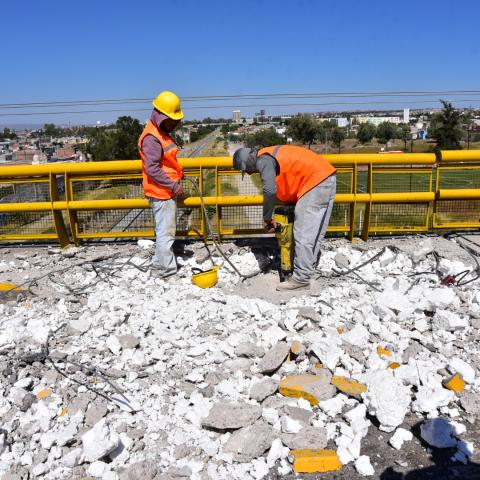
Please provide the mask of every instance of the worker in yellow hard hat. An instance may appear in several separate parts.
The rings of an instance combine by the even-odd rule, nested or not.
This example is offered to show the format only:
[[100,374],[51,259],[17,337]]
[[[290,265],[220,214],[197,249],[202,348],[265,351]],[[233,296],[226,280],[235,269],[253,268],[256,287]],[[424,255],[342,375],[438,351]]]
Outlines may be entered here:
[[184,116],[178,96],[170,91],[163,91],[152,102],[154,109],[138,141],[138,146],[142,160],[143,184],[145,196],[149,199],[155,219],[156,231],[156,248],[151,267],[158,277],[165,278],[177,273],[177,265],[172,247],[175,238],[176,226],[176,199],[185,195],[181,182],[184,175],[183,170],[177,159],[178,148],[170,135]]

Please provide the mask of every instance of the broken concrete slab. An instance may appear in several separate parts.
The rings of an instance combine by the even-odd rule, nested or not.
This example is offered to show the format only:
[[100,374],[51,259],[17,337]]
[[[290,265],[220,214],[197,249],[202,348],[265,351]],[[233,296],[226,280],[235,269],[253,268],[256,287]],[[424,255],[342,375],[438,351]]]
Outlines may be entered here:
[[236,346],[234,351],[237,356],[241,357],[254,358],[258,358],[262,357],[265,353],[264,349],[257,345],[252,342],[243,342]]
[[273,429],[268,425],[263,423],[261,424],[244,427],[232,434],[226,443],[223,449],[225,453],[232,453],[233,459],[239,462],[248,462],[264,454],[270,447],[273,441]]
[[290,344],[286,342],[278,342],[272,349],[267,352],[258,364],[258,368],[260,372],[265,374],[272,373],[279,369],[282,364],[285,360],[290,350]]
[[274,394],[278,389],[278,381],[270,378],[267,378],[263,380],[252,385],[249,394],[250,398],[257,400],[258,402],[262,402],[267,397]]
[[326,429],[320,427],[308,426],[301,429],[297,434],[291,434],[283,433],[281,436],[282,442],[289,448],[293,450],[296,449],[322,449],[326,447],[328,442]]
[[252,425],[261,416],[262,410],[259,406],[250,404],[244,402],[238,403],[219,402],[214,404],[210,410],[208,416],[202,420],[202,426],[208,428],[220,430],[231,429],[238,429],[242,427]]
[[336,388],[330,382],[331,375],[325,371],[325,374],[320,373],[316,375],[308,374],[302,374],[289,376],[284,378],[280,381],[279,390],[282,395],[297,398],[303,398],[309,401],[311,405],[317,405],[321,400],[325,400],[333,397],[336,393]]
[[120,438],[116,432],[110,427],[105,418],[104,418],[95,424],[93,428],[85,433],[81,438],[83,447],[83,456],[87,462],[93,462],[104,457],[115,450],[120,444]]

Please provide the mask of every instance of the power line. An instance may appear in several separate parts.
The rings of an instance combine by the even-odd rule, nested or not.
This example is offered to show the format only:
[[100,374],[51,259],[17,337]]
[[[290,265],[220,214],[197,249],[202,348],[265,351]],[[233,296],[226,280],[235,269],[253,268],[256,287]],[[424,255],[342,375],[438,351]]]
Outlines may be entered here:
[[[248,94],[205,96],[188,96],[182,97],[182,102],[194,102],[206,100],[211,101],[224,101],[233,99],[250,100],[272,99],[279,98],[286,99],[329,98],[357,98],[388,97],[417,97],[447,95],[452,96],[471,95],[475,96],[480,95],[480,90],[444,90],[442,91],[399,91],[363,92],[335,92],[313,93],[286,93],[264,94]],[[126,98],[122,99],[73,100],[63,101],[34,102],[20,103],[8,103],[0,104],[0,109],[11,109],[53,107],[58,107],[88,105],[107,105],[141,103],[150,102],[152,98]]]
[[[271,104],[265,104],[261,103],[251,104],[217,105],[202,105],[188,106],[184,107],[185,110],[202,109],[218,109],[272,107],[290,107],[343,106],[347,106],[399,104],[400,100],[396,101],[376,101],[354,102],[335,102],[313,103],[293,103]],[[97,113],[107,113],[132,112],[151,111],[151,108],[133,109],[123,108],[125,109],[79,110],[81,111],[62,111],[32,112],[4,113],[0,113],[0,117],[13,116],[53,115],[70,114]],[[438,100],[420,100],[416,101],[401,101],[403,105],[413,105],[438,103]],[[480,102],[480,98],[474,99],[460,99],[454,101],[457,103],[469,103]]]

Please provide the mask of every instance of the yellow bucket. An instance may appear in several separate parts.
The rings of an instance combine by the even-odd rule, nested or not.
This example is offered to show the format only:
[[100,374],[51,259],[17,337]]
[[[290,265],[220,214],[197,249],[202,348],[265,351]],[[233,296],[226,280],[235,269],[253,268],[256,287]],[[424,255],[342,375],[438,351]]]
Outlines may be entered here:
[[206,271],[202,271],[201,269],[196,268],[192,268],[193,275],[192,276],[192,283],[201,288],[210,288],[216,285],[218,280],[218,274],[219,266],[215,266],[211,269]]

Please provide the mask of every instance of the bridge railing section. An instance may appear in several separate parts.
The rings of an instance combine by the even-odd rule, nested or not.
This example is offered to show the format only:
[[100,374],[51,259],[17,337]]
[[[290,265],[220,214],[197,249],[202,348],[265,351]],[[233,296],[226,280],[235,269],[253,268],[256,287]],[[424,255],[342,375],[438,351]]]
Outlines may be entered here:
[[[328,232],[354,237],[358,235],[365,239],[372,234],[423,232],[436,229],[480,228],[480,150],[472,151],[442,151],[438,157],[434,153],[349,154],[325,155],[337,168],[337,193]],[[137,160],[121,161],[8,166],[0,167],[0,241],[31,240],[57,240],[63,245],[99,238],[154,237],[154,220],[142,187],[141,162]],[[263,235],[261,182],[258,175],[247,176],[242,180],[240,173],[232,169],[232,159],[227,157],[180,158],[187,178],[182,181],[188,196],[178,201],[177,236],[181,238],[203,238],[207,235],[206,220],[197,191],[189,179],[194,181],[203,197],[210,225],[219,239]]]

